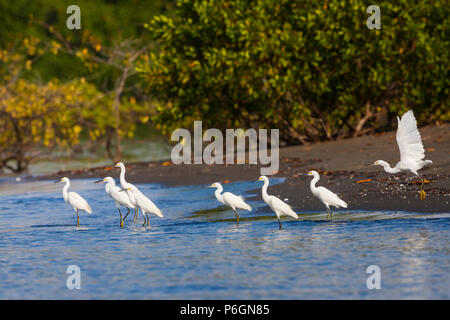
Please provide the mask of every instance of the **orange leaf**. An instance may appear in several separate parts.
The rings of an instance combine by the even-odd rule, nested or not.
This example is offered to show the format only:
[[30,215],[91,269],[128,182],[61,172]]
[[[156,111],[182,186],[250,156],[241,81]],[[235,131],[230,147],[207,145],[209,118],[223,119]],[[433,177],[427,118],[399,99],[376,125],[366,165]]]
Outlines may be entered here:
[[363,180],[359,180],[355,182],[358,183],[358,184],[372,181],[372,179],[365,179]]
[[162,163],[162,166],[169,166],[173,163],[170,161],[166,161]]

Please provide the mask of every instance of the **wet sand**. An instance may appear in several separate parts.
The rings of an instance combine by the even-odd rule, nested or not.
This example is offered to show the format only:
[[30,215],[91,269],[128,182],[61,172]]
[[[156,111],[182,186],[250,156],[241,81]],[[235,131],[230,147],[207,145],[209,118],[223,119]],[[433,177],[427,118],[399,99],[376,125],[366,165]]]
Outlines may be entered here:
[[[314,168],[322,175],[316,186],[324,186],[335,192],[347,202],[350,210],[376,210],[426,212],[450,212],[450,124],[440,126],[430,126],[419,128],[425,148],[426,159],[432,160],[433,164],[419,171],[427,181],[424,188],[428,197],[424,200],[419,199],[419,179],[408,172],[392,175],[384,172],[381,166],[370,165],[377,160],[385,160],[393,166],[399,159],[399,153],[395,138],[395,132],[300,146],[280,148],[280,169],[274,176],[287,178],[283,183],[269,187],[269,193],[286,200],[296,211],[323,210],[323,205],[311,194],[310,187],[311,177],[303,175]],[[199,184],[209,184],[219,181],[225,183],[233,181],[256,180],[260,175],[260,165],[207,165],[203,164],[175,165],[168,161],[142,163],[127,163],[127,180],[133,183],[161,183],[169,186]],[[118,177],[119,169],[107,167],[85,170],[72,170],[39,177],[32,179],[55,179],[65,176],[72,178],[89,178],[109,176]],[[254,199],[262,199],[259,192],[262,182],[255,182],[255,187],[258,191],[258,196]]]

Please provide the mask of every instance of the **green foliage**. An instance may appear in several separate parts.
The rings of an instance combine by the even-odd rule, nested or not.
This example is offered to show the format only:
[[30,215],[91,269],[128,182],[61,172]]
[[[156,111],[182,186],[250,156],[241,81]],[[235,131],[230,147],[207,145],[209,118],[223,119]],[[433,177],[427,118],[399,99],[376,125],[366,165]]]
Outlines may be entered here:
[[190,127],[194,119],[201,119],[206,126],[221,128],[233,126],[260,127],[278,127],[281,131],[281,138],[292,143],[361,134],[366,127],[375,128],[382,114],[387,114],[391,125],[396,115],[412,107],[420,123],[450,120],[449,99],[449,9],[447,1],[382,1],[376,3],[381,9],[381,30],[369,30],[366,26],[368,3],[361,0],[346,1],[240,0],[178,0],[174,17],[161,15],[154,17],[147,26],[159,46],[138,69],[145,79],[148,91],[162,103],[152,119],[167,133],[179,126]]
[[81,133],[85,133],[90,141],[105,140],[111,140],[111,133],[119,128],[118,135],[132,138],[137,124],[148,122],[149,104],[141,102],[137,103],[135,98],[123,98],[119,106],[119,114],[120,124],[115,123],[117,118],[111,116],[115,113],[114,97],[110,94],[99,91],[96,86],[82,78],[63,83],[57,80],[53,80],[43,84],[28,81],[24,75],[32,69],[34,61],[40,56],[46,54],[54,55],[52,46],[48,47],[39,38],[31,37],[23,39],[21,46],[4,49],[0,49],[0,169],[7,168],[14,172],[20,172],[26,169],[29,164],[39,153],[44,148],[48,150],[56,146],[71,147],[78,144]]
[[[0,48],[12,44],[21,45],[17,42],[26,37],[35,37],[46,43],[50,44],[56,40],[53,34],[42,25],[49,25],[66,40],[74,46],[82,46],[87,43],[94,43],[109,47],[116,43],[126,39],[136,39],[149,40],[150,37],[143,26],[145,22],[155,14],[166,12],[172,6],[173,0],[154,0],[150,1],[140,0],[121,1],[101,0],[79,0],[75,2],[70,0],[55,1],[51,0],[16,0],[12,1],[6,0],[0,0]],[[56,78],[66,81],[79,77],[85,77],[96,83],[100,89],[104,84],[104,76],[113,73],[110,69],[105,67],[101,70],[103,77],[92,77],[91,72],[80,60],[73,56],[61,54],[57,56],[47,55],[42,56],[35,64],[33,71],[27,74],[29,79],[41,79],[46,82]],[[70,16],[66,12],[67,6],[77,4],[81,10],[81,30],[69,30],[66,26],[66,19]],[[107,83],[109,89],[113,88],[113,84]]]
[[75,2],[81,8],[81,30],[70,30],[66,27],[67,7],[75,3],[69,0],[56,1],[46,0],[24,0],[6,1],[0,0],[0,10],[2,17],[0,24],[0,91],[3,95],[0,99],[0,132],[2,136],[0,142],[0,170],[6,167],[17,172],[23,171],[38,152],[60,146],[71,148],[78,143],[80,135],[89,139],[88,148],[104,142],[110,159],[120,157],[120,137],[132,138],[138,124],[148,123],[150,103],[138,85],[140,80],[134,69],[135,62],[145,50],[150,37],[142,24],[157,13],[167,12],[173,1],[155,1],[133,0],[125,2],[106,0],[82,0]]

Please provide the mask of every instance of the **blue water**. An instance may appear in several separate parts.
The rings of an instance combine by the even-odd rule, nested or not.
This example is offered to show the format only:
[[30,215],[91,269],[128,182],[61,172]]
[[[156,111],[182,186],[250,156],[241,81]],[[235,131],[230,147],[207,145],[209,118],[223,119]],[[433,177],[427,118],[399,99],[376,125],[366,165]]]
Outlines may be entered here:
[[[93,215],[81,214],[81,229],[75,229],[76,217],[72,209],[62,200],[61,187],[48,181],[15,183],[3,181],[0,185],[0,299],[345,299],[404,299],[450,299],[449,239],[450,213],[428,214],[397,212],[368,212],[342,211],[336,214],[333,222],[325,222],[326,214],[323,210],[302,213],[299,220],[284,219],[281,231],[274,216],[262,201],[248,201],[256,209],[241,214],[241,223],[236,225],[232,211],[221,206],[214,198],[213,190],[203,186],[169,187],[153,184],[138,185],[163,211],[166,216],[162,219],[152,215],[150,219],[151,227],[142,227],[142,215],[138,224],[127,218],[124,229],[119,228],[118,212],[101,185],[92,184],[93,180],[73,180],[71,190],[78,192],[88,200],[94,211]],[[262,186],[257,181],[225,184],[225,190],[241,194],[247,198],[255,194],[248,191]],[[67,268],[71,265],[78,265],[81,270],[81,290],[70,290],[66,288]],[[369,290],[366,285],[368,265],[379,265],[381,272],[381,290]],[[282,181],[273,179],[272,183]]]

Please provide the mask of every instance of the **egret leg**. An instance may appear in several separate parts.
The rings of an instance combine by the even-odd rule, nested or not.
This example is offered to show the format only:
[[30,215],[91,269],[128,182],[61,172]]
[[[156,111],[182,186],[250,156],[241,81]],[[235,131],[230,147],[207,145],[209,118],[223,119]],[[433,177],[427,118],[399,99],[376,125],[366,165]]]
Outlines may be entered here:
[[145,213],[144,216],[144,221],[143,226],[146,226],[146,218],[147,220]]
[[333,213],[330,208],[327,208],[328,213],[329,212],[331,218],[331,222],[333,218]]
[[277,217],[279,224],[279,230],[283,229],[282,228],[282,224],[280,218],[280,217],[277,216]]
[[129,214],[130,213],[130,209],[128,208],[126,209],[128,210],[127,213],[123,219],[124,222],[125,220]]
[[237,222],[238,225],[239,223],[240,218],[238,213],[236,209],[235,211],[233,208],[233,210],[236,216]]
[[80,220],[78,210],[76,210],[77,218],[77,222],[76,227],[79,228],[80,226],[80,221],[79,223]]
[[140,209],[136,208],[135,207],[134,213],[134,217],[133,222],[137,222],[138,220],[138,210]]
[[149,218],[147,214],[146,215],[146,225],[149,226]]
[[421,190],[419,191],[420,195],[420,199],[423,200],[426,198],[426,194],[424,190],[423,191],[424,183],[424,178],[421,178],[422,182],[421,186]]
[[122,214],[119,206],[118,209],[120,217],[120,227],[122,228],[124,225],[122,218]]

